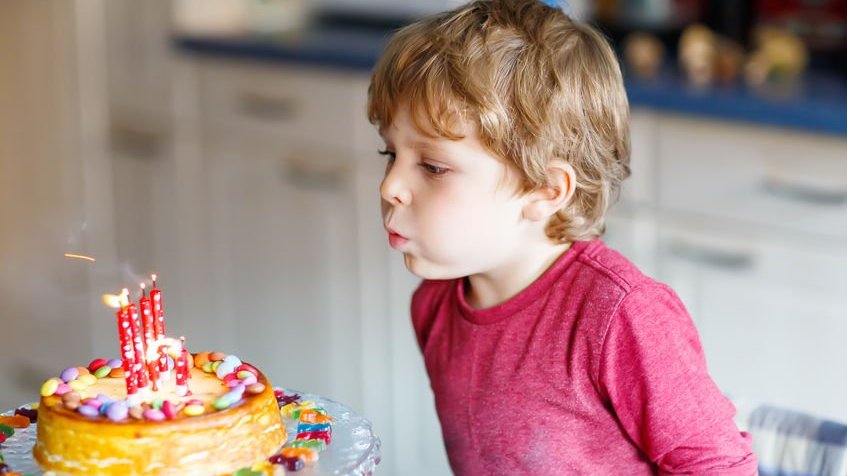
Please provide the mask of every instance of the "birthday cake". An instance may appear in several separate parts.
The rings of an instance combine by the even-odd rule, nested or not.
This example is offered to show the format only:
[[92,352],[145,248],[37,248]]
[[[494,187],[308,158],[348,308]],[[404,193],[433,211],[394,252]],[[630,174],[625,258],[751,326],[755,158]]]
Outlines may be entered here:
[[255,367],[233,355],[217,352],[188,353],[184,340],[165,337],[161,295],[154,282],[149,299],[145,294],[137,304],[129,303],[124,292],[117,318],[122,359],[96,359],[86,366],[69,367],[43,384],[38,408],[37,435],[33,455],[42,469],[64,474],[131,475],[222,475],[266,461],[286,443],[287,435],[281,420],[279,402],[267,378]]

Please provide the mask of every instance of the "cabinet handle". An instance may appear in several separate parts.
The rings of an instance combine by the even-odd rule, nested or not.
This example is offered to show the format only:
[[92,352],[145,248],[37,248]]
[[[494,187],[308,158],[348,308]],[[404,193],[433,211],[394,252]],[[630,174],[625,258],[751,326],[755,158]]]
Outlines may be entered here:
[[754,267],[755,261],[753,255],[747,252],[718,249],[682,241],[674,241],[669,246],[671,254],[676,257],[689,262],[714,268],[736,271],[748,270]]
[[775,178],[769,178],[764,180],[762,188],[765,192],[773,196],[790,199],[794,201],[815,205],[833,206],[842,205],[847,203],[847,190],[839,190],[827,189],[810,184],[794,183]]
[[288,121],[295,117],[298,109],[296,101],[291,98],[272,97],[250,92],[245,92],[240,95],[238,101],[238,111],[242,114],[255,119],[267,121]]
[[348,172],[346,167],[339,165],[335,166],[317,165],[312,161],[308,161],[303,159],[289,159],[284,161],[282,173],[283,180],[292,185],[305,190],[330,191],[340,191],[344,186],[344,182]]
[[119,154],[142,159],[155,159],[161,156],[163,145],[165,140],[162,133],[155,131],[118,125],[112,125],[109,136],[111,150]]

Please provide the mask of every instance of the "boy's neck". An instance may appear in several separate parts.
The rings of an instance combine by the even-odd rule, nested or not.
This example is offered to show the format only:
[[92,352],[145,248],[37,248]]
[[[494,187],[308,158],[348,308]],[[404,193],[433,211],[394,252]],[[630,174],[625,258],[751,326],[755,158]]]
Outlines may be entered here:
[[554,264],[561,255],[569,249],[572,243],[558,244],[552,244],[529,249],[511,262],[488,272],[469,276],[466,283],[465,301],[474,309],[482,309],[491,307],[507,301],[529,286]]

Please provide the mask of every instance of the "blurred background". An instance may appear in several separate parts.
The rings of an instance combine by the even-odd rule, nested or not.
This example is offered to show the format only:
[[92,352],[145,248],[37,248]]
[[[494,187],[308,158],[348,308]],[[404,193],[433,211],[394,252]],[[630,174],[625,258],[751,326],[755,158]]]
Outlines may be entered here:
[[[70,364],[118,355],[114,314],[100,298],[158,273],[171,335],[186,335],[189,349],[230,351],[261,367],[276,384],[337,399],[372,420],[385,448],[381,474],[449,474],[430,391],[408,318],[409,297],[417,283],[387,245],[378,210],[378,187],[384,162],[375,152],[382,145],[364,113],[368,75],[392,30],[420,16],[459,4],[454,0],[3,0],[0,4],[0,394],[2,410],[34,400],[43,380]],[[606,241],[680,294],[701,332],[711,372],[722,389],[735,398],[772,403],[847,422],[847,234],[847,2],[840,0],[602,0],[567,4],[572,15],[597,25],[613,42],[622,59],[632,108],[633,174],[610,218]]]

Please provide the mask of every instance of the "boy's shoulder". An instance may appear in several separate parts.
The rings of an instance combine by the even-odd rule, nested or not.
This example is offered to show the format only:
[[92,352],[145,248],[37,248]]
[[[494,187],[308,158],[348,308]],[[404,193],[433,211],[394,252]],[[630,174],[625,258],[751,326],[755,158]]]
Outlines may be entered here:
[[637,288],[648,286],[661,285],[645,274],[623,254],[609,247],[600,238],[586,243],[585,247],[576,257],[573,271],[578,274],[580,279],[592,278],[592,284],[608,288],[617,288],[621,294],[625,295]]
[[670,286],[645,274],[633,263],[621,253],[608,247],[599,239],[591,242],[576,258],[569,277],[561,280],[565,288],[558,296],[563,300],[579,299],[584,302],[592,302],[593,313],[606,323],[622,315],[642,321],[647,320],[668,323],[671,316],[688,319],[687,311],[676,293]]
[[609,247],[599,238],[589,242],[584,242],[573,260],[559,277],[550,294],[549,298],[560,308],[568,307],[567,302],[590,303],[591,314],[595,315],[602,320],[608,320],[625,308],[634,307],[652,307],[664,305],[679,307],[678,298],[669,286],[647,275],[623,254]]

